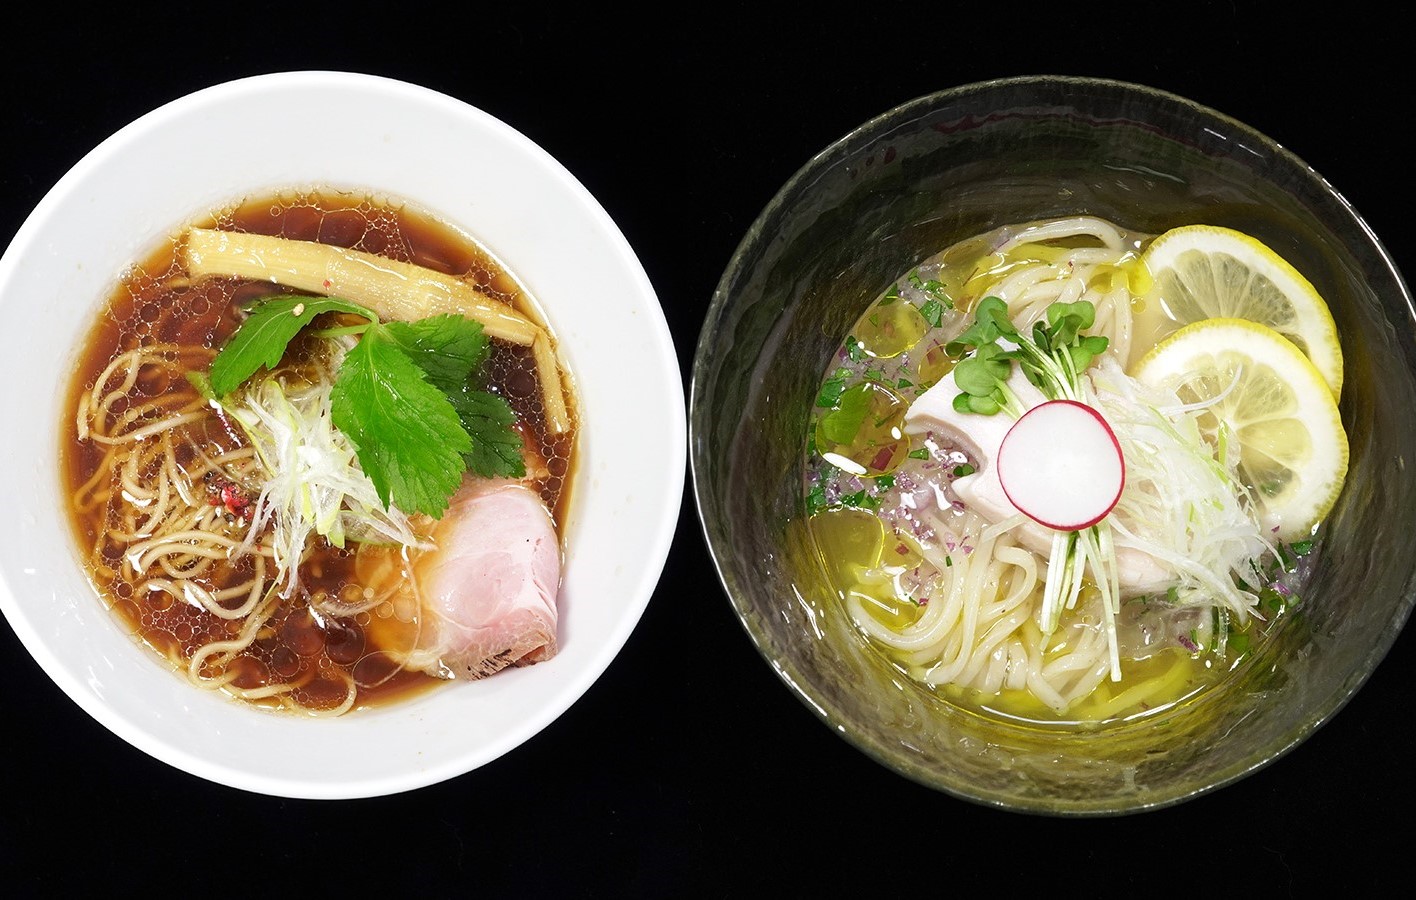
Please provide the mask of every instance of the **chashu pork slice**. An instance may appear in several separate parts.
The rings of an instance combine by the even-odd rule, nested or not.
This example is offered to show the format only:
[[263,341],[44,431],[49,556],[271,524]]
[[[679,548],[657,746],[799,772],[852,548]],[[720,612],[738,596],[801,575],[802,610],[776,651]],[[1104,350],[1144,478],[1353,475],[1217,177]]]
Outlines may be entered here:
[[[976,471],[953,481],[952,486],[960,501],[994,525],[1020,513],[1004,492],[995,464],[1000,446],[1015,420],[1003,413],[988,415],[957,412],[952,401],[960,392],[952,371],[914,401],[905,415],[905,432],[915,435],[934,435],[941,443],[961,449],[977,462]],[[1175,573],[1151,555],[1135,548],[1117,546],[1115,552],[1118,578],[1122,596],[1136,596],[1165,588],[1175,581]],[[1029,517],[1013,532],[1020,545],[1046,558],[1050,555],[1054,531]],[[1018,366],[1014,366],[1006,384],[1026,410],[1047,401],[1045,395],[1024,376]]]
[[421,556],[415,564],[423,617],[415,659],[427,661],[430,671],[441,665],[458,677],[482,678],[510,665],[524,665],[549,659],[557,652],[557,599],[561,571],[560,546],[551,515],[536,489],[515,481],[470,478],[466,479],[432,534],[437,549]]

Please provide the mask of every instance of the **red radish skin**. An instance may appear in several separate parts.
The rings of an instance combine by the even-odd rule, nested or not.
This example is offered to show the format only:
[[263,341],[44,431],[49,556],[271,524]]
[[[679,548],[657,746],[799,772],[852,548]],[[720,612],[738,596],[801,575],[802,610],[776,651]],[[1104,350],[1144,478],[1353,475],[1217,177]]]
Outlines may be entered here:
[[1031,408],[1014,423],[1000,445],[996,462],[999,480],[1011,504],[1040,524],[1059,531],[1074,531],[1088,528],[1102,520],[1118,502],[1125,484],[1125,458],[1113,431],[1099,412],[1089,405],[1071,400],[1052,400]]

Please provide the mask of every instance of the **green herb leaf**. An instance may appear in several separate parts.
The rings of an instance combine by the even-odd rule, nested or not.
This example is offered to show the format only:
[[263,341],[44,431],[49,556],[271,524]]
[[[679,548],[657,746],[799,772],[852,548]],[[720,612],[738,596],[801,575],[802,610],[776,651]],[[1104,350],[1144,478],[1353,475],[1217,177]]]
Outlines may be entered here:
[[859,431],[870,408],[869,389],[867,383],[862,383],[843,391],[837,399],[836,407],[822,415],[819,425],[819,433],[837,446],[851,443]]
[[849,369],[838,368],[833,375],[824,382],[816,400],[816,406],[830,408],[836,405],[846,385],[846,381],[850,375]]
[[848,357],[851,361],[858,361],[864,358],[865,354],[864,348],[855,336],[848,336],[845,344]]
[[489,392],[477,390],[466,390],[450,393],[448,397],[471,441],[471,449],[462,455],[469,470],[478,475],[486,477],[524,477],[525,465],[522,453],[523,441],[520,434],[513,426],[516,420],[515,414],[504,398]]
[[257,301],[250,314],[213,361],[209,373],[209,387],[217,398],[227,395],[262,367],[272,368],[279,364],[289,343],[305,325],[323,312],[345,312],[365,317],[371,324],[377,322],[377,315],[356,303],[334,297],[278,296]]
[[1004,408],[1005,401],[999,397],[987,396],[977,396],[965,393],[961,393],[955,396],[952,404],[954,409],[961,413],[970,413],[984,415],[991,415],[995,414]]
[[1277,614],[1282,612],[1286,605],[1284,597],[1281,593],[1272,587],[1265,587],[1258,592],[1259,606],[1265,611],[1271,614]]
[[992,344],[1001,337],[1007,337],[1015,340],[1019,339],[1018,333],[1008,317],[1008,310],[1006,302],[999,298],[990,296],[980,300],[975,310],[975,322],[971,327],[945,346],[946,355],[957,357],[964,354],[970,349]]
[[[910,283],[918,290],[928,295],[930,299],[926,302],[925,307],[932,303],[937,305],[940,310],[955,308],[955,304],[948,294],[943,284],[936,279],[922,279],[917,272],[911,272],[909,276]],[[937,328],[938,322],[933,323]]]
[[937,328],[941,325],[942,317],[945,307],[941,302],[935,299],[931,298],[921,305],[919,309],[920,314],[931,327]]
[[871,495],[865,488],[853,493],[841,496],[840,501],[845,507],[868,509],[872,510],[878,508],[880,504],[879,498]]
[[459,392],[467,386],[469,375],[480,367],[489,353],[489,342],[480,323],[454,314],[441,314],[409,323],[396,321],[386,323],[382,327],[412,361],[424,371],[432,384],[449,393]]
[[975,396],[990,396],[1002,381],[1006,381],[1011,371],[1012,357],[995,344],[988,344],[978,348],[974,354],[958,362],[954,371],[954,379],[959,389]]
[[825,490],[822,485],[815,485],[807,494],[805,498],[808,516],[813,516],[826,507]]
[[930,457],[930,453],[927,447],[922,447],[910,451],[907,455],[910,459],[926,460]]
[[339,369],[331,396],[333,423],[355,447],[361,465],[386,507],[391,502],[407,513],[420,512],[439,518],[459,485],[466,465],[462,456],[472,450],[472,443],[447,395],[429,382],[424,373],[382,328],[370,328],[346,356]]

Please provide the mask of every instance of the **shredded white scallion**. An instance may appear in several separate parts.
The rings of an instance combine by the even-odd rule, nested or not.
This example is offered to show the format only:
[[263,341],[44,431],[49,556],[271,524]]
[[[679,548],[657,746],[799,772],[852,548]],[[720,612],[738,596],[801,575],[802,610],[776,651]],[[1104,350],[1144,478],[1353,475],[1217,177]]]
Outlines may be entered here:
[[347,540],[425,547],[430,545],[413,530],[408,516],[393,506],[385,509],[372,482],[359,466],[354,446],[333,424],[331,413],[332,378],[319,378],[309,383],[295,382],[278,373],[250,381],[227,398],[221,407],[244,429],[268,477],[253,508],[252,520],[240,552],[249,551],[268,523],[271,527],[271,544],[278,569],[277,582],[284,581],[281,597],[289,597],[300,588],[299,563],[312,532],[326,538],[333,545],[342,548]]
[[1089,374],[1093,391],[1089,401],[1102,411],[1121,445],[1126,462],[1126,489],[1110,517],[1116,546],[1138,549],[1173,569],[1179,580],[1174,595],[1178,604],[1217,601],[1237,615],[1240,624],[1256,613],[1257,595],[1241,586],[1262,584],[1255,561],[1277,554],[1253,512],[1246,488],[1236,477],[1225,441],[1213,448],[1203,437],[1198,421],[1205,408],[1201,405],[1184,406],[1175,395],[1151,389],[1125,375],[1113,360],[1101,358]]

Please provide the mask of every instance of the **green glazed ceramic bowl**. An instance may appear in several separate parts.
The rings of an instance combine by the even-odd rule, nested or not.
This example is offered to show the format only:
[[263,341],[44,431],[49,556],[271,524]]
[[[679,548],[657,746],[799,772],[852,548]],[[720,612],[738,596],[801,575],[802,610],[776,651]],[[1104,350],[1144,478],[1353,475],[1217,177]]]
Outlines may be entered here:
[[[809,160],[773,198],[745,236],[720,280],[696,348],[690,407],[690,462],[701,522],[724,588],[748,635],[784,683],[838,735],[906,778],[979,804],[1051,815],[1114,815],[1168,806],[1232,783],[1293,749],[1344,705],[1384,656],[1409,615],[1416,592],[1416,564],[1406,545],[1416,526],[1416,483],[1402,471],[1402,460],[1416,458],[1416,366],[1411,296],[1384,249],[1345,199],[1301,160],[1252,128],[1189,100],[1141,86],[1095,79],[1028,77],[967,85],[912,100],[862,125]],[[1147,233],[1200,221],[1250,232],[1300,267],[1330,303],[1345,348],[1346,380],[1340,406],[1352,453],[1347,485],[1325,527],[1326,536],[1302,605],[1250,661],[1194,705],[1129,726],[1069,735],[1004,724],[958,708],[899,674],[853,629],[803,535],[802,451],[812,403],[831,356],[871,298],[911,266],[960,239],[1009,223],[1083,212]]]

